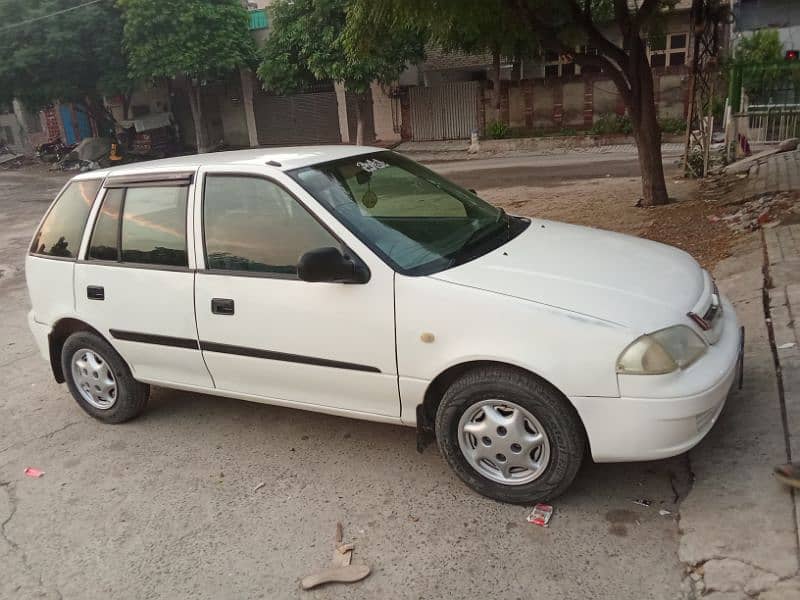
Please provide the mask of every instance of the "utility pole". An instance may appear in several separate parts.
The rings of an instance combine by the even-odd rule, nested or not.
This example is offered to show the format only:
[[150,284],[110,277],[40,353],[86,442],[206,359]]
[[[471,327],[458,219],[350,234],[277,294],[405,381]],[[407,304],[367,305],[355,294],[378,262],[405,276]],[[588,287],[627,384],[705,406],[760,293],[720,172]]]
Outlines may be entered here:
[[693,0],[690,15],[690,47],[692,51],[689,80],[689,92],[684,157],[684,174],[689,177],[703,177],[707,174],[713,124],[712,110],[714,95],[714,89],[718,68],[719,38],[721,23],[725,21],[724,17],[728,12],[728,7],[724,0]]

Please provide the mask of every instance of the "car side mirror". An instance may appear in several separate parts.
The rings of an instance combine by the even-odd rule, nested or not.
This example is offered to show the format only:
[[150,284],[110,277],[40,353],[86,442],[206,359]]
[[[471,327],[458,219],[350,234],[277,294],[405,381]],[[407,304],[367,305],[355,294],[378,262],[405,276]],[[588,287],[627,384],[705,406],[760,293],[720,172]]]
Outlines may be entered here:
[[301,280],[311,282],[364,283],[369,282],[370,274],[366,266],[343,255],[339,249],[334,247],[323,247],[309,251],[302,255],[297,266],[298,275]]

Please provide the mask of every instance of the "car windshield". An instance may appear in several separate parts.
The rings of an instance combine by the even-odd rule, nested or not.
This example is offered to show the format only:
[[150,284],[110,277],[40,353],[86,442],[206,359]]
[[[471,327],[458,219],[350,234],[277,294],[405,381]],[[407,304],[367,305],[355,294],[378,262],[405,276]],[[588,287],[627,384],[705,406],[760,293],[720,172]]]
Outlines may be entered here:
[[389,151],[351,157],[293,170],[290,174],[296,181],[367,245],[399,272],[411,275],[430,274],[464,262],[498,247],[519,232],[522,221],[509,217],[502,211],[415,162]]

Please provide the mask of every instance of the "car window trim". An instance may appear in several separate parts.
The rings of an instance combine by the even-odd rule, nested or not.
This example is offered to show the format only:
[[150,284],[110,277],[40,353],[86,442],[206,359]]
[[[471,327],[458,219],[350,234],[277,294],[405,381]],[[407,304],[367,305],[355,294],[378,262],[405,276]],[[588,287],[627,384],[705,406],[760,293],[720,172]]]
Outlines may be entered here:
[[86,177],[78,179],[73,178],[66,182],[61,189],[50,205],[42,218],[41,218],[32,238],[28,244],[28,255],[46,259],[74,262],[79,261],[80,249],[80,245],[75,257],[64,257],[48,255],[33,251],[32,248],[33,239],[38,235],[42,227],[62,196],[72,184],[79,184],[86,181],[99,181],[100,183],[94,197],[81,231],[81,240],[83,239],[92,210],[97,201],[98,196],[103,188],[104,177]]
[[135,268],[151,270],[159,270],[177,272],[185,272],[189,273],[197,271],[187,266],[168,265],[145,263],[125,262],[111,261],[99,259],[80,259],[76,261],[79,264],[94,265],[110,267],[131,268]]
[[[189,228],[187,224],[190,200],[187,187],[184,205],[183,222],[185,227],[184,242],[184,250],[186,257],[187,266],[175,265],[167,265],[151,263],[141,263],[122,260],[122,227],[124,219],[128,187],[107,187],[103,184],[102,188],[107,190],[114,189],[123,189],[117,226],[117,250],[118,256],[116,261],[94,259],[90,257],[92,241],[103,205],[108,195],[108,191],[105,192],[99,206],[92,225],[92,229],[84,256],[75,262],[90,264],[103,264],[107,266],[121,266],[127,268],[143,268],[153,270],[164,270],[182,272],[189,272],[194,270],[189,267]],[[133,186],[138,188],[153,187],[175,187],[180,188],[185,186],[173,184],[160,186],[143,185]]]
[[290,273],[232,270],[209,268],[206,240],[205,217],[206,184],[208,176],[223,177],[246,177],[260,179],[274,184],[289,196],[304,210],[326,231],[337,241],[352,260],[360,264],[370,272],[369,266],[351,249],[349,245],[345,242],[295,194],[279,181],[271,176],[250,171],[221,171],[207,170],[202,173],[202,192],[200,196],[200,221],[203,264],[203,269],[197,269],[197,273],[205,273],[211,275],[219,275],[236,276],[294,281],[302,281],[296,273]]
[[111,189],[139,187],[187,187],[191,185],[194,179],[195,171],[151,172],[107,177],[102,186],[107,189]]

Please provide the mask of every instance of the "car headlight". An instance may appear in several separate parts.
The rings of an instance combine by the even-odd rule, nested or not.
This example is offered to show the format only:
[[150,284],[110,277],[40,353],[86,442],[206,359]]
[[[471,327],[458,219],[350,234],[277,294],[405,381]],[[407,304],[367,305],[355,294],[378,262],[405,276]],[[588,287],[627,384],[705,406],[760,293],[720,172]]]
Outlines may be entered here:
[[617,361],[617,373],[626,374],[664,374],[688,367],[702,356],[707,351],[707,345],[697,333],[687,326],[683,325],[677,325],[644,335],[638,338],[623,351]]

